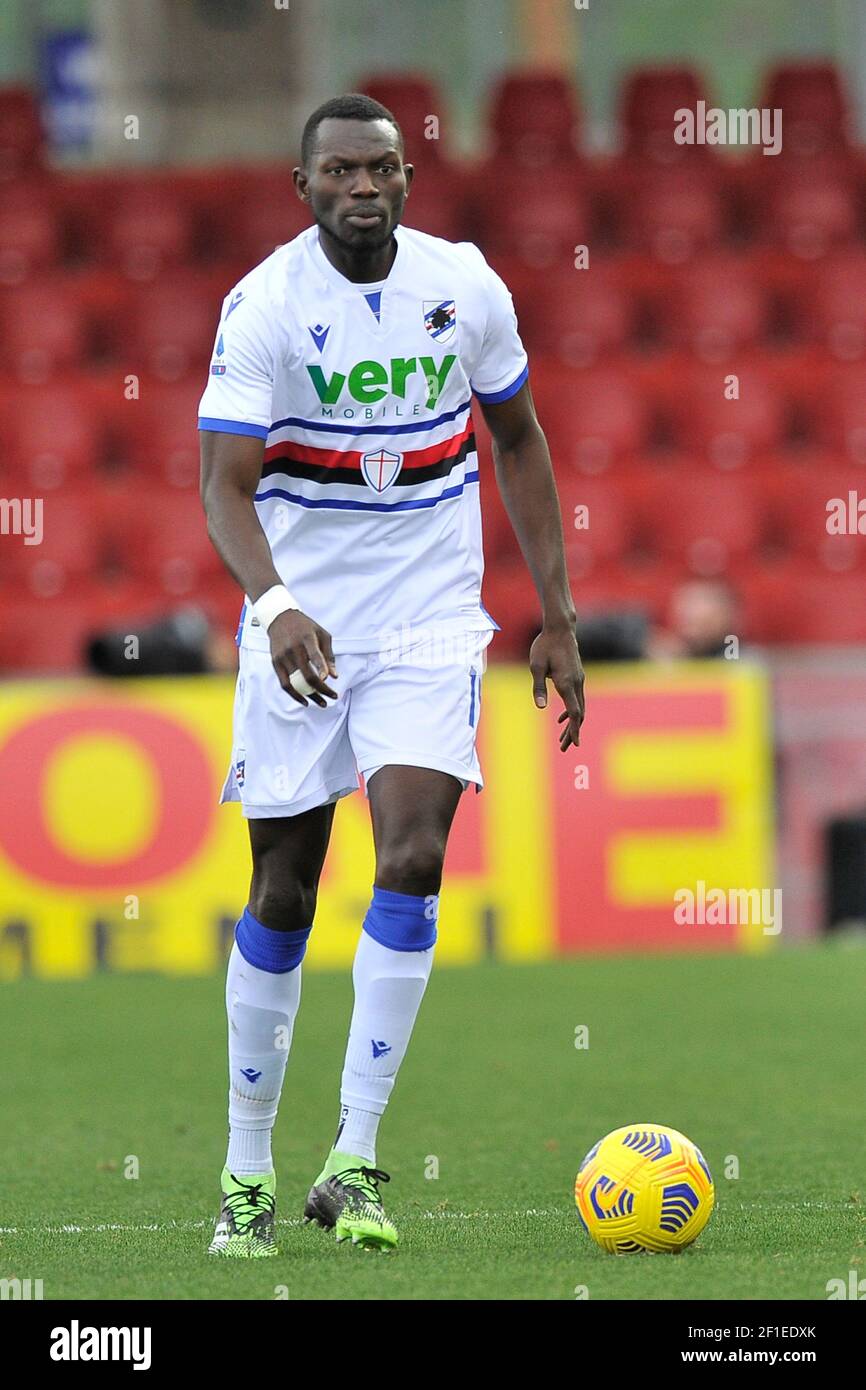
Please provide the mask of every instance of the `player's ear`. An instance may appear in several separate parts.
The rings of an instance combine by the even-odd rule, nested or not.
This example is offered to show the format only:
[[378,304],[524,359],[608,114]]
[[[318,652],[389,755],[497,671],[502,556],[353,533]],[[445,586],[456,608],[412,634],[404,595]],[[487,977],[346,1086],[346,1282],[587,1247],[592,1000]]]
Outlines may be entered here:
[[406,181],[406,195],[408,195],[415,174],[414,166],[410,164],[404,164],[403,167],[404,176]]
[[310,201],[308,176],[302,166],[296,166],[292,172],[292,178],[296,193],[301,200],[306,203]]

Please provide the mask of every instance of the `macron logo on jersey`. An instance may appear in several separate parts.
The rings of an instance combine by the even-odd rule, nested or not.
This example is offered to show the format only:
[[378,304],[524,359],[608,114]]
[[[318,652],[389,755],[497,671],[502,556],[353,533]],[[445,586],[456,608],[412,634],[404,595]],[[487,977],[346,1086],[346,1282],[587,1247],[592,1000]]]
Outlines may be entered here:
[[320,354],[323,350],[330,330],[330,325],[324,327],[320,322],[314,326],[310,326],[309,331]]
[[369,358],[357,363],[346,373],[335,371],[327,378],[319,365],[307,365],[306,369],[312,380],[322,405],[334,405],[340,402],[345,387],[352,400],[363,405],[371,405],[381,401],[389,394],[405,400],[409,378],[417,373],[424,379],[427,389],[426,408],[431,409],[436,406],[447,378],[456,360],[455,354],[447,354],[438,365],[432,356],[409,357],[392,357],[388,366]]

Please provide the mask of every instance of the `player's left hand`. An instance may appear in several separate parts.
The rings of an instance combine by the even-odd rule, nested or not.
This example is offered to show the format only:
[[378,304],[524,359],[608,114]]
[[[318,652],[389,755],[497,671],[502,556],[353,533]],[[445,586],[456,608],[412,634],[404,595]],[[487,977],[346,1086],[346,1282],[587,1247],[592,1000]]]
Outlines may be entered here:
[[530,650],[529,664],[533,679],[533,693],[536,705],[541,709],[547,706],[547,678],[551,679],[566,707],[557,722],[569,721],[560,735],[560,749],[564,753],[570,745],[579,746],[581,726],[585,717],[584,674],[575,633],[572,628],[562,629],[544,629],[535,639]]

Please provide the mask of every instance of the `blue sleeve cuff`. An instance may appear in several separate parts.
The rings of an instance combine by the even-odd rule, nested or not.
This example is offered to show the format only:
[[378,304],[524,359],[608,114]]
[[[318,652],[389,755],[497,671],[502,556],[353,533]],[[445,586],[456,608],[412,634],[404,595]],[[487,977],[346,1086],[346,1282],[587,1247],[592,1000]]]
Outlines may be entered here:
[[508,399],[519,391],[528,379],[529,370],[528,363],[513,383],[499,391],[490,393],[483,393],[473,387],[473,391],[476,398],[481,404],[497,403]]
[[269,431],[267,427],[254,424],[202,417],[198,418],[198,429],[205,431],[221,432],[239,435],[253,436],[263,439],[267,438]]

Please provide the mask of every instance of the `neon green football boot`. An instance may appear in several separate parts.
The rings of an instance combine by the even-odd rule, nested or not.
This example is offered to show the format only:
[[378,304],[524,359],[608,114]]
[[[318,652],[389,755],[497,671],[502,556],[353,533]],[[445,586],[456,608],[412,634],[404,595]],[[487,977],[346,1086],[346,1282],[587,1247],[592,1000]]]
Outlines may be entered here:
[[322,1171],[309,1192],[304,1209],[304,1222],[314,1222],[326,1229],[336,1228],[337,1243],[348,1239],[365,1249],[391,1250],[397,1244],[398,1234],[393,1222],[385,1214],[378,1186],[380,1182],[390,1182],[390,1176],[382,1170],[369,1166],[366,1160],[358,1156],[332,1150]]
[[275,1199],[276,1173],[236,1177],[225,1168],[221,1178],[222,1199],[220,1213],[208,1254],[231,1258],[261,1258],[278,1254],[275,1233]]

